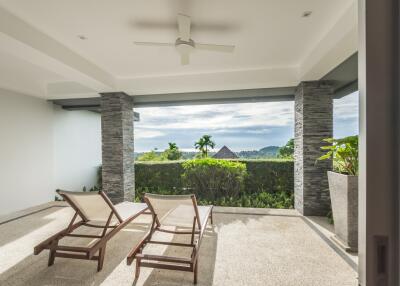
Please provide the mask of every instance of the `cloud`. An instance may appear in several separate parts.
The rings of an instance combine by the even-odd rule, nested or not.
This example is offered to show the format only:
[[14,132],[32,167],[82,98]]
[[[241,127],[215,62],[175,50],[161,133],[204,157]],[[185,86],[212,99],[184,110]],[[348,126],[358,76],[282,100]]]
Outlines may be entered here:
[[359,93],[355,92],[351,94],[340,99],[334,100],[334,137],[339,138],[352,135],[355,135],[359,133],[358,123],[359,115]]
[[340,99],[334,100],[334,118],[337,120],[358,119],[358,114],[359,96],[358,92],[356,92],[351,94]]
[[293,102],[282,102],[280,103],[274,102],[272,103],[255,103],[235,104],[215,105],[189,106],[154,108],[145,108],[138,110],[141,114],[141,121],[137,125],[143,128],[162,130],[163,129],[206,129],[210,130],[227,129],[231,127],[245,127],[288,126],[293,123]]
[[[266,102],[264,103],[252,103],[186,106],[151,108],[140,108],[136,110],[140,113],[140,122],[135,122],[135,150],[141,152],[157,148],[161,150],[167,148],[168,142],[176,142],[181,149],[193,150],[195,141],[205,134],[212,135],[219,148],[226,145],[235,151],[246,150],[256,150],[271,145],[283,146],[294,134],[294,102]],[[341,137],[358,133],[358,92],[334,101],[334,137]]]
[[153,130],[146,130],[142,128],[134,128],[134,133],[135,139],[151,138],[155,138],[160,137],[166,134],[164,133],[159,131]]
[[260,128],[256,126],[252,127],[233,127],[215,130],[214,133],[219,134],[237,134],[238,136],[242,136],[248,134],[267,134],[272,133],[272,128]]
[[154,148],[163,149],[167,148],[167,142],[176,142],[180,148],[193,150],[194,142],[204,134],[212,135],[218,146],[227,145],[233,149],[239,151],[243,149],[258,149],[270,145],[284,144],[289,138],[293,137],[294,102],[271,102],[266,103],[225,104],[215,105],[202,105],[154,108],[143,108],[136,110],[140,113],[141,121],[135,124],[135,151],[146,151]]

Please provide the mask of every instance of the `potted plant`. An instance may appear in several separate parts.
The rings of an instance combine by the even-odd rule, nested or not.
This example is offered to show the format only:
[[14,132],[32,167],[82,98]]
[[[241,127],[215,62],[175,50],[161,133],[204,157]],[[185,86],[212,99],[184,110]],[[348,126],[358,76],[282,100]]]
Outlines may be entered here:
[[330,138],[322,140],[329,144],[320,148],[326,152],[323,156],[318,158],[318,160],[333,160],[333,171],[328,171],[328,178],[331,202],[335,233],[333,239],[348,251],[356,252],[358,247],[358,136],[351,136],[340,139],[336,139]]

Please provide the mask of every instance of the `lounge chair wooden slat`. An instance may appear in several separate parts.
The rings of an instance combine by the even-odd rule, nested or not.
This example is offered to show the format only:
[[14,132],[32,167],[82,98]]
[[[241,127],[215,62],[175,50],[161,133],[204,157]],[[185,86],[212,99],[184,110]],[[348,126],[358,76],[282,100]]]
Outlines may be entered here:
[[69,246],[59,245],[54,248],[57,250],[64,251],[79,252],[88,253],[90,249],[91,248],[85,247]]
[[72,237],[88,238],[100,238],[103,236],[98,235],[94,235],[78,234],[65,234],[65,236]]
[[193,247],[196,245],[194,244],[176,243],[172,242],[156,241],[149,241],[146,243],[151,244],[156,244],[165,245],[176,246],[189,247]]
[[[81,254],[67,253],[61,252],[57,252],[56,254],[55,252],[55,257],[64,258],[71,258],[76,259],[89,260],[87,256],[88,255]],[[98,256],[94,256],[91,260],[98,260]]]
[[165,262],[178,263],[187,264],[191,264],[191,260],[186,258],[176,257],[165,256],[157,255],[143,254],[139,254],[139,258],[140,257],[142,261],[145,260],[149,260]]
[[[104,229],[105,226],[103,225],[97,225],[88,223],[84,223],[84,225],[89,227],[98,228]],[[111,225],[107,226],[107,228],[114,228],[118,226],[115,225]]]
[[184,266],[168,264],[158,263],[145,262],[141,262],[140,266],[142,267],[155,268],[169,270],[176,270],[180,271],[193,272],[193,267],[189,266]]

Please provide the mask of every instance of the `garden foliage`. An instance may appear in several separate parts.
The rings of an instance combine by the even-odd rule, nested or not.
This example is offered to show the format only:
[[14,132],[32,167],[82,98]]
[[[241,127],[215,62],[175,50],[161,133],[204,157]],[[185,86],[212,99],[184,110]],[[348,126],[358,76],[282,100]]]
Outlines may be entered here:
[[318,160],[327,160],[332,159],[333,161],[334,170],[340,173],[351,175],[358,175],[358,136],[350,136],[339,139],[329,138],[322,140],[329,144],[320,148],[326,152],[323,156],[318,158]]
[[[293,208],[294,201],[293,190],[294,179],[293,168],[293,161],[273,159],[265,160],[220,160],[208,158],[187,161],[135,162],[135,201],[142,202],[144,193],[171,194],[188,194],[195,193],[199,204],[211,204],[220,206],[269,208]],[[101,190],[101,167],[99,167],[99,184],[88,191]]]
[[214,200],[219,197],[237,197],[244,187],[244,180],[247,174],[246,169],[246,165],[242,163],[224,160],[220,160],[211,158],[203,158],[201,159],[197,159],[185,161],[182,165],[184,170],[182,177],[185,186],[198,197],[208,200]]
[[[218,160],[206,158],[198,160],[186,161],[142,162],[135,162],[135,174],[136,200],[141,201],[144,193],[175,194],[195,193],[200,204],[211,204],[223,206],[263,207],[280,208],[293,208],[293,186],[294,182],[293,165],[293,160]],[[233,185],[239,187],[232,190],[226,190],[227,183],[222,182],[220,183],[213,182],[217,177],[222,179],[223,182],[228,176],[239,179]],[[200,183],[189,182],[189,178],[197,178],[204,178],[206,184],[213,187],[209,190],[203,192],[204,188]],[[207,173],[218,169],[218,173],[208,178]],[[246,172],[242,182],[243,168],[244,164]],[[200,170],[200,174],[195,174],[193,170]],[[240,164],[238,170],[234,166],[238,163]],[[226,173],[232,171],[232,174],[227,175]],[[216,188],[222,191],[215,192]]]

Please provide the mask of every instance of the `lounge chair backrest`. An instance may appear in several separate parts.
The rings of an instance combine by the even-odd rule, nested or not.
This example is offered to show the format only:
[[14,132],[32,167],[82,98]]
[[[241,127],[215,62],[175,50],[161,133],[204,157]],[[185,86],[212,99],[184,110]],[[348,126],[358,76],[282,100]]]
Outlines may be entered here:
[[56,192],[64,197],[69,204],[74,208],[77,208],[81,213],[87,220],[92,221],[107,221],[108,218],[113,210],[109,203],[107,202],[105,197],[99,192],[80,192],[60,191],[60,190]]
[[194,199],[194,195],[165,195],[145,194],[145,200],[149,205],[150,209],[157,215],[158,219],[162,225],[166,226],[187,227],[192,227],[193,225],[194,217],[197,217],[197,209],[196,200]]

